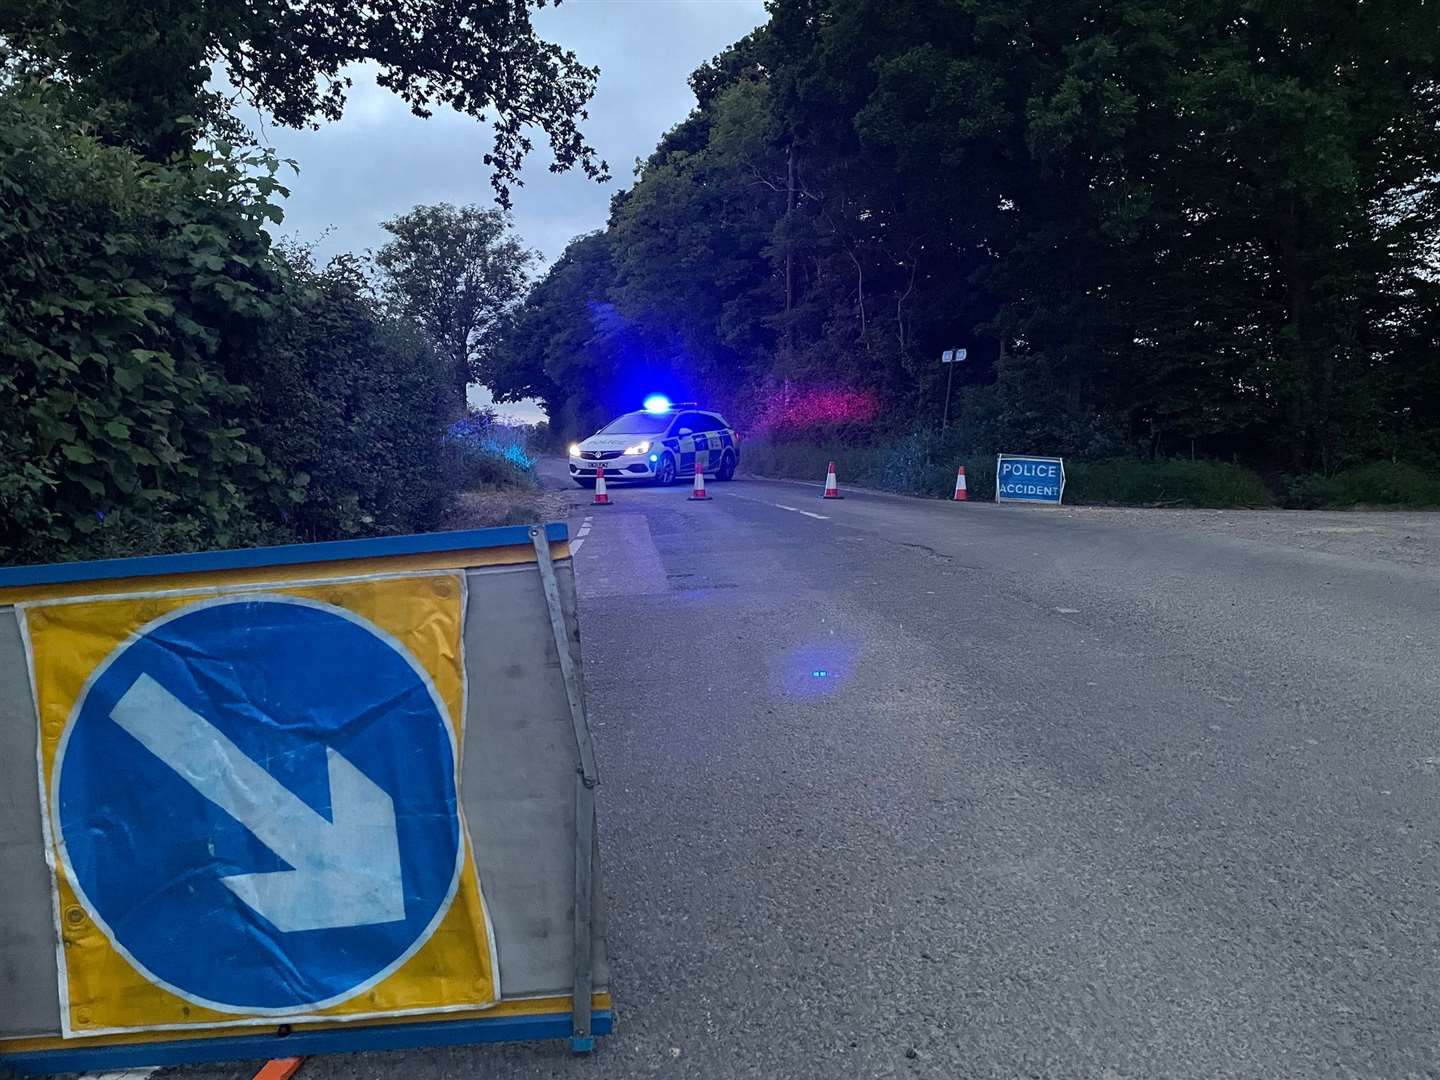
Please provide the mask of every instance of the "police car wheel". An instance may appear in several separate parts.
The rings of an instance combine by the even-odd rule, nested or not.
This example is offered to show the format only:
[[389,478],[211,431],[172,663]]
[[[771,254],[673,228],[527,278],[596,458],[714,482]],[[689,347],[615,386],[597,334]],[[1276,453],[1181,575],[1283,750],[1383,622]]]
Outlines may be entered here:
[[667,454],[662,458],[655,475],[655,482],[660,486],[669,486],[673,484],[676,478],[676,466],[673,457]]
[[719,467],[716,473],[716,479],[722,481],[729,481],[734,479],[736,464],[735,456],[731,453],[727,451],[723,456]]

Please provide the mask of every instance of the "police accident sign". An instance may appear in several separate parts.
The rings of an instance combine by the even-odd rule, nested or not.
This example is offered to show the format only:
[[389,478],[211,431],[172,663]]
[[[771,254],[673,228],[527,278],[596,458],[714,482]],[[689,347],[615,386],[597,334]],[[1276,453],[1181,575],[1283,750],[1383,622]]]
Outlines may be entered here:
[[467,689],[462,641],[467,582],[462,572],[441,571],[357,579],[186,589],[18,604],[38,714],[41,796],[57,923],[63,1034],[67,1037],[145,1030],[407,1015],[489,1007],[499,998],[496,952],[462,813],[459,774]]
[[1040,457],[1000,454],[997,459],[996,502],[1006,501],[1061,504],[1065,482],[1063,459],[1056,457]]

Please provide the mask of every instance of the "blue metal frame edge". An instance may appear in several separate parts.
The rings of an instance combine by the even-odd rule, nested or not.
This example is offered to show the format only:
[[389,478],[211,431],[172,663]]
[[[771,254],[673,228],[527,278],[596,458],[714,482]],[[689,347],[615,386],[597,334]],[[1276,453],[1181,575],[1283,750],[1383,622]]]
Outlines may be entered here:
[[[7,1069],[23,1076],[232,1061],[304,1056],[329,1053],[394,1050],[547,1039],[565,1039],[571,1036],[570,1012],[538,1015],[467,1020],[446,1020],[379,1026],[340,1027],[323,1030],[297,1030],[286,1036],[268,1034],[87,1047],[81,1039],[74,1047],[7,1053],[0,1042],[0,1071]],[[613,1010],[597,1010],[591,1015],[594,1035],[609,1035],[613,1028]]]
[[[504,527],[253,548],[0,568],[0,588],[47,585],[137,577],[247,569],[392,556],[441,553],[460,550],[531,544],[528,526],[508,526]],[[545,526],[547,538],[552,541],[568,540],[567,524],[553,521]]]

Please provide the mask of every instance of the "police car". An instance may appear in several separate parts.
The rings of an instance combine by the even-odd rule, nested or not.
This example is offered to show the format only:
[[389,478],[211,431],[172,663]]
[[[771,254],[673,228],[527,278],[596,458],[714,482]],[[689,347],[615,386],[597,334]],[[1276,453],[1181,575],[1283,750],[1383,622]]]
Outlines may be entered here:
[[594,487],[597,472],[603,471],[606,480],[650,480],[667,486],[682,477],[693,477],[697,470],[728,482],[735,476],[739,450],[737,433],[720,414],[696,408],[694,403],[672,404],[664,399],[650,398],[642,410],[624,414],[587,439],[569,447],[569,468],[572,479],[581,486]]

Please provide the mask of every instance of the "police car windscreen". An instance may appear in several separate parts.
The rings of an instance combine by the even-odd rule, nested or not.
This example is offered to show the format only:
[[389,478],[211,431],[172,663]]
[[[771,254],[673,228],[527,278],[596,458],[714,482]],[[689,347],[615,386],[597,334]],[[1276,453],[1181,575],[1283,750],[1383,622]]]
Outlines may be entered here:
[[621,416],[602,429],[600,434],[628,434],[651,435],[663,433],[670,424],[672,417],[665,415],[658,415],[636,412]]

